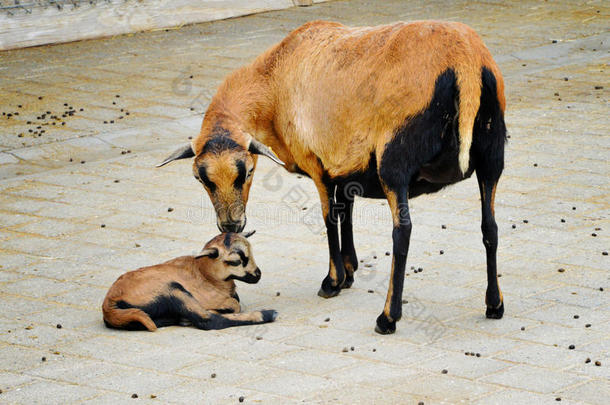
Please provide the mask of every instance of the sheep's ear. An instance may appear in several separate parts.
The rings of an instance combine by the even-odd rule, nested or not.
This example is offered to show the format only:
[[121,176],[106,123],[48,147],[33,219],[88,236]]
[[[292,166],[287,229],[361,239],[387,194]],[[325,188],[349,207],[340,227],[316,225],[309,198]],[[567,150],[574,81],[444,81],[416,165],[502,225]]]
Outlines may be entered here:
[[155,167],[160,167],[165,165],[175,160],[190,158],[196,156],[190,144],[182,147],[173,152],[173,153],[162,162]]
[[216,258],[219,256],[219,252],[217,248],[204,248],[200,253],[195,256],[195,260],[203,257]]
[[250,143],[248,147],[248,151],[252,153],[266,156],[272,160],[276,163],[283,166],[286,164],[279,159],[271,149],[262,143],[258,141],[252,137]]
[[255,234],[256,231],[254,230],[243,234],[244,237],[247,238],[248,238],[254,234]]

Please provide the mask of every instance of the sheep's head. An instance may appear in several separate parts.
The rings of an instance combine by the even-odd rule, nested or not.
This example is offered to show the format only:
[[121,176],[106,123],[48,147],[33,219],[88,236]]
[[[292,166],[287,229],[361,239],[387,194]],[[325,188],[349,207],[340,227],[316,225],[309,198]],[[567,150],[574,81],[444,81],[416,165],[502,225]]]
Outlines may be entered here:
[[245,209],[257,160],[257,155],[264,155],[270,158],[278,164],[284,164],[269,148],[249,135],[244,133],[234,134],[230,131],[220,127],[216,127],[206,136],[202,134],[198,139],[205,139],[196,154],[191,144],[177,150],[158,166],[162,166],[174,160],[195,157],[193,164],[193,173],[196,179],[202,183],[212,202],[217,216],[217,226],[221,232],[241,232],[246,224],[246,216]]
[[200,253],[194,257],[198,259],[206,257],[212,260],[212,264],[201,268],[206,277],[213,280],[220,281],[239,280],[248,283],[256,283],[260,280],[261,272],[254,260],[250,244],[246,239],[254,233],[254,231],[245,234],[228,232],[220,234],[208,242]]

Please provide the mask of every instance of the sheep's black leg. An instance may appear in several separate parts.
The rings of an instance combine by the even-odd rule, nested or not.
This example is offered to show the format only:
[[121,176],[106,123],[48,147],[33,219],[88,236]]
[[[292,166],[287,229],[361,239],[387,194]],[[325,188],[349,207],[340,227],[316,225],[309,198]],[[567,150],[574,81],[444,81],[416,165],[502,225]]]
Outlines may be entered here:
[[392,191],[388,192],[388,201],[392,212],[393,222],[393,230],[392,234],[393,244],[393,253],[391,273],[386,301],[383,312],[377,318],[375,331],[381,334],[390,334],[395,332],[396,326],[396,322],[400,320],[402,313],[402,296],[405,274],[405,269],[410,240],[410,236],[412,227],[407,198],[408,192],[406,186],[396,191]]
[[341,238],[341,249],[340,249],[345,271],[345,280],[341,287],[344,288],[350,288],[354,280],[354,273],[358,267],[358,260],[355,249],[353,240],[352,221],[352,214],[354,202],[354,196],[349,183],[347,186],[343,185],[337,188],[336,195],[337,206],[340,211],[339,215]]
[[486,313],[486,318],[498,319],[502,318],[504,311],[503,297],[498,282],[497,274],[496,255],[497,247],[498,243],[497,226],[494,216],[494,202],[496,187],[497,183],[483,180],[477,175],[481,194],[482,218],[481,228],[483,236],[483,242],[486,250],[487,268],[487,279],[488,283],[487,287],[485,300],[487,308]]
[[472,160],[476,171],[481,197],[482,219],[481,226],[483,237],[483,241],[486,251],[488,284],[486,292],[486,318],[498,319],[502,318],[504,311],[503,297],[498,284],[496,261],[496,254],[498,242],[497,226],[494,216],[494,203],[496,187],[504,167],[504,150],[506,138],[506,129],[503,114],[500,108],[497,97],[496,79],[491,71],[483,68],[482,75],[482,87],[480,109],[473,130],[473,143],[471,151]]
[[345,279],[345,271],[341,254],[338,226],[340,214],[344,208],[338,204],[335,199],[335,193],[336,185],[327,183],[317,184],[322,206],[322,211],[326,227],[329,250],[329,270],[328,274],[323,281],[320,289],[318,295],[325,298],[333,297],[339,294]]

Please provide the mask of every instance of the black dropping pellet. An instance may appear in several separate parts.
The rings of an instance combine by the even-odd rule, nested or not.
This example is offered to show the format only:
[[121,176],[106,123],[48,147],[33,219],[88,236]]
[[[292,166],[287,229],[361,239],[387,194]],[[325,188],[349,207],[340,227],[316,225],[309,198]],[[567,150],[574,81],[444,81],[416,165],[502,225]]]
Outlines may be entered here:
[[257,335],[256,340],[260,340],[258,341],[263,340],[263,337],[262,336],[258,336]]
[[523,325],[520,329],[522,330],[520,331],[524,331],[525,329],[525,328]]
[[115,105],[116,105],[116,102],[113,101],[112,104]]
[[104,224],[99,225],[102,227],[100,228],[104,228],[107,226]]
[[476,353],[476,357],[481,357],[481,354],[480,353]]
[[534,163],[533,166],[536,167],[539,165],[536,163]]
[[560,221],[561,223],[565,223],[566,222],[565,219],[562,218]]
[[442,230],[443,229],[446,229],[446,225],[441,225]]
[[102,122],[105,124],[107,124],[109,122],[105,120],[105,121]]
[[586,328],[590,328],[591,326],[591,324],[586,324],[585,326]]
[[572,210],[576,210],[576,207],[574,206],[572,206]]
[[120,94],[119,96],[118,94],[114,97],[119,98],[120,98]]
[[212,373],[211,376],[211,378],[216,378],[216,373]]
[[442,251],[441,249],[439,252],[440,255],[443,255],[444,253],[443,249]]
[[385,254],[386,256],[390,256],[391,253],[388,251],[386,251]]
[[110,120],[110,123],[113,124],[114,122],[114,120]]
[[323,321],[325,322],[329,322],[330,320],[330,318],[327,318]]
[[69,161],[72,162],[73,160],[73,158],[70,158]]
[[41,359],[42,362],[45,362],[47,360],[46,357],[43,356]]
[[79,111],[82,112],[85,110],[82,108],[80,108]]
[[561,268],[560,267],[557,271],[560,273],[566,272],[565,271],[565,269]]
[[22,108],[22,105],[18,105],[18,108]]
[[568,81],[570,79],[568,77],[564,77],[564,81]]
[[280,297],[278,296],[280,296],[280,292],[278,292],[280,291],[276,292],[276,296]]
[[375,352],[376,352],[376,348],[373,348],[372,351]]
[[602,254],[602,255],[607,256],[608,254],[608,252],[607,251],[603,251]]
[[128,115],[126,116],[130,115],[130,112],[126,112],[125,115]]
[[591,363],[591,359],[587,357],[586,361],[585,359],[585,364]]
[[244,402],[244,399],[246,399],[242,396],[241,395],[238,399],[238,400],[240,403]]
[[557,40],[552,40],[552,43],[557,43]]
[[600,286],[599,291],[604,291],[603,287],[601,287]]
[[560,397],[556,397],[555,400],[559,402],[560,400],[561,402],[561,398]]
[[171,207],[170,207],[166,210],[169,212],[171,212],[175,209]]
[[189,78],[192,79],[193,79],[193,75],[190,75]]
[[135,399],[138,398],[138,394],[134,393],[135,394],[132,394],[131,398]]
[[448,372],[448,370],[444,369],[440,372],[443,374],[447,374]]
[[374,293],[374,290],[369,289],[367,292],[370,293]]
[[350,348],[351,351],[354,351],[355,349],[354,345],[353,347],[352,345]]
[[597,234],[596,233],[592,233],[591,236],[596,237],[597,237]]
[[574,315],[574,317],[573,315],[574,319],[579,319],[579,315]]
[[83,164],[86,162],[83,160],[79,163]]
[[62,126],[66,126],[64,125],[67,123],[63,122],[61,124]]
[[601,361],[595,361],[595,365],[599,367],[600,365],[601,367]]
[[524,222],[523,223],[527,224],[528,223],[530,222],[526,219],[522,221]]
[[65,103],[62,105],[67,106],[68,106],[68,103]]
[[41,96],[39,96],[38,99],[41,100],[44,98]]
[[511,227],[513,228],[511,229],[516,229],[516,225],[514,224],[513,223]]
[[567,347],[571,350],[574,350],[575,349],[575,345],[569,345],[569,347]]
[[345,353],[349,351],[347,347],[345,347],[342,349],[342,353],[343,352]]
[[425,402],[422,401],[418,402],[418,405],[424,405],[424,403]]
[[61,329],[62,327],[62,325],[61,324],[57,324],[56,327],[57,329]]
[[407,304],[408,302],[408,300],[404,299],[400,302],[402,302],[402,304]]
[[115,182],[113,183],[118,183],[121,181],[117,179],[113,181]]
[[594,87],[596,88],[594,89],[599,90],[605,88],[602,86],[598,86],[600,85]]
[[375,255],[374,254],[373,259],[377,259],[377,256]]

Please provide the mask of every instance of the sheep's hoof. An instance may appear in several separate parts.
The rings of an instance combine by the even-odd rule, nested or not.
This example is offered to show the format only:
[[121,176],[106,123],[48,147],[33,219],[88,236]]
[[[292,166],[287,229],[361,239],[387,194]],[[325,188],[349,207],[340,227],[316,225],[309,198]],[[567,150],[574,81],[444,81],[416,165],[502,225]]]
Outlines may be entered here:
[[490,319],[500,319],[503,317],[504,311],[504,305],[502,301],[499,306],[495,307],[496,308],[488,306],[486,312],[486,317]]
[[323,281],[320,289],[318,292],[318,296],[325,298],[330,298],[336,296],[340,293],[341,289],[341,287],[332,285],[332,280],[328,275]]
[[396,328],[396,323],[397,322],[388,320],[388,319],[385,314],[382,313],[378,318],[377,317],[375,331],[380,334],[392,334],[395,332]]
[[265,322],[272,322],[276,320],[278,313],[277,311],[273,310],[263,310],[261,311],[262,317],[262,321]]
[[342,285],[341,284],[341,289],[349,289],[352,285],[354,281],[354,277],[353,274],[347,274],[345,279]]

